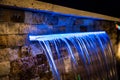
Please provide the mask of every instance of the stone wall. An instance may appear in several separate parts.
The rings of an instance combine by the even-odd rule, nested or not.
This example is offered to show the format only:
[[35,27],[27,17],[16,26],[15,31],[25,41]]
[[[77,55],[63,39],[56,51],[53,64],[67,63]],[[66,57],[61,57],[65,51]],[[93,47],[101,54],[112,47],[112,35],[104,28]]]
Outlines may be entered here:
[[[42,77],[42,80],[47,80],[45,79],[51,80],[49,79],[50,75],[52,77],[51,73],[49,73],[50,71],[48,63],[45,61],[47,61],[45,55],[40,55],[44,52],[38,46],[37,42],[30,42],[29,39],[29,35],[34,35],[53,34],[60,33],[79,32],[99,31],[103,30],[106,31],[109,35],[112,42],[114,49],[116,45],[115,43],[116,41],[116,34],[115,23],[111,21],[100,20],[96,19],[86,18],[60,14],[56,13],[46,12],[36,11],[38,12],[32,11],[25,11],[21,10],[7,9],[1,8],[0,11],[1,15],[0,13],[0,80],[40,80],[38,79]],[[49,71],[48,73],[41,73],[45,71]],[[33,73],[34,71],[34,75]]]

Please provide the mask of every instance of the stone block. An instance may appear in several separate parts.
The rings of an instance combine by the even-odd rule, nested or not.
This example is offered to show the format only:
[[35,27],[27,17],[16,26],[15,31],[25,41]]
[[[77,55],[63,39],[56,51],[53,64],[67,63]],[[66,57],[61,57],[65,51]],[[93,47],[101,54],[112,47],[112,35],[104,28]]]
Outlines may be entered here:
[[26,10],[25,14],[25,18],[24,22],[28,24],[32,24],[33,23],[32,20],[33,22],[32,16],[33,18],[33,13],[31,12],[27,12]]
[[2,22],[23,22],[24,20],[24,11],[20,11],[11,9],[1,9],[0,13],[1,11],[0,20]]
[[21,58],[26,57],[32,56],[31,55],[31,47],[29,46],[22,46],[20,50],[20,57],[23,57]]
[[74,27],[76,25],[80,25],[84,24],[84,23],[83,19],[78,19],[78,18],[74,20]]
[[10,80],[9,77],[10,76],[2,76],[4,77],[0,77],[0,80]]
[[0,22],[0,34],[6,34],[7,33],[7,29],[6,31],[7,27],[7,24],[5,23]]
[[28,39],[28,36],[26,35],[8,35],[8,39],[7,37],[8,42],[8,46],[14,47],[17,46],[22,46],[26,44]]
[[7,44],[7,36],[5,35],[0,35],[0,46],[6,46]]
[[16,46],[21,46],[29,44],[28,40],[29,41],[28,39],[28,35],[17,35]]
[[6,62],[1,62],[0,65],[0,76],[8,75],[10,71],[10,62],[8,61],[4,61]]
[[19,58],[18,52],[20,51],[17,49],[6,48],[4,49],[0,49],[0,62],[7,61],[12,61]]
[[58,23],[59,17],[55,14],[46,14],[44,19],[43,17],[44,20],[45,18],[45,24],[50,25],[57,25]]
[[42,25],[31,25],[29,29],[29,34],[38,34],[36,35],[41,34],[45,34],[50,32],[50,28],[49,30],[48,25],[44,24],[40,24]]
[[[10,16],[9,14],[10,20],[10,22],[24,22],[24,20],[25,14],[24,16],[24,11],[14,10],[9,10]],[[8,10],[8,9],[7,8],[7,10]]]
[[52,4],[47,3],[39,1],[33,0],[26,0],[28,1],[24,0],[20,1],[22,0],[2,0],[1,2],[0,0],[0,4],[12,6],[15,6],[25,8],[31,8],[43,10],[51,10],[53,6]]
[[11,47],[16,46],[17,39],[17,35],[8,35],[7,40],[8,44],[7,45]]
[[40,13],[33,13],[32,18],[32,24],[43,24],[45,22],[45,18],[44,14]]
[[8,23],[7,28],[7,34],[18,34],[19,32],[19,31],[21,24],[19,23]]
[[0,17],[0,22],[10,22],[10,11],[5,9],[0,9],[0,14],[1,12]]
[[20,27],[19,34],[28,34],[29,32],[30,26],[32,25],[21,23],[20,22]]

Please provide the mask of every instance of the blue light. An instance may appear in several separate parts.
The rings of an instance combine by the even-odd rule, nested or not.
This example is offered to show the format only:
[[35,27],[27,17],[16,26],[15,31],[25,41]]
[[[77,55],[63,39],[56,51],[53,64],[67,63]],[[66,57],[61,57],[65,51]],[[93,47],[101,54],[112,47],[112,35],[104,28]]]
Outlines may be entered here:
[[14,10],[26,11],[30,12],[41,13],[48,13],[54,15],[60,15],[69,17],[70,16],[78,18],[83,18],[97,20],[102,20],[102,18],[95,18],[87,16],[81,16],[73,14],[65,14],[58,12],[54,12],[47,10],[41,10],[29,8],[23,8],[15,6],[11,6],[7,7],[3,5],[1,5],[1,7]]
[[[102,72],[105,72],[105,75],[108,75],[110,74],[107,72],[114,68],[115,69],[113,56],[113,52],[111,47],[110,44],[109,36],[107,35],[105,31],[101,31],[97,32],[92,32],[74,33],[68,33],[60,34],[42,35],[35,35],[37,36],[29,35],[30,41],[39,41],[39,42],[43,49],[47,58],[55,80],[61,80],[62,78],[62,74],[60,73],[66,73],[70,72],[68,71],[69,69],[71,73],[73,72],[77,78],[76,74],[77,75],[80,75],[77,72],[79,68],[79,67],[83,66],[86,72],[86,76],[92,75],[91,72],[91,68],[96,74],[101,75],[102,75],[101,73]],[[70,59],[68,60],[67,58],[67,65],[62,65],[64,66],[62,67],[57,67],[63,64],[65,64],[66,64],[66,60],[65,57],[67,57]],[[112,75],[109,76],[105,76],[108,78],[106,79],[110,79],[114,76]],[[62,64],[58,64],[58,61],[59,63],[61,59],[64,61],[61,61]],[[98,68],[102,71],[99,73],[97,70],[98,70]],[[63,47],[65,51],[62,52],[61,50]],[[116,73],[112,71],[111,74],[115,74],[116,76]],[[65,67],[68,65],[71,66],[68,68]],[[62,44],[62,45],[60,48],[59,46]],[[57,56],[54,56],[54,54],[56,55],[57,53]],[[65,70],[64,72],[61,70]],[[94,66],[93,66],[90,65],[96,65]],[[56,50],[56,51],[54,50],[55,48]],[[90,67],[89,69],[89,66],[92,66]],[[58,43],[59,40],[59,45]],[[65,56],[60,56],[63,55]],[[98,67],[96,68],[94,67]],[[66,51],[68,52],[65,52]]]
[[36,41],[37,40],[42,41],[51,40],[65,38],[69,38],[74,36],[78,37],[76,36],[82,36],[94,34],[105,34],[107,32],[103,31],[99,31],[101,32],[90,32],[76,33],[68,33],[62,34],[58,34],[44,35],[35,35],[37,36],[30,35],[29,37],[30,41]]

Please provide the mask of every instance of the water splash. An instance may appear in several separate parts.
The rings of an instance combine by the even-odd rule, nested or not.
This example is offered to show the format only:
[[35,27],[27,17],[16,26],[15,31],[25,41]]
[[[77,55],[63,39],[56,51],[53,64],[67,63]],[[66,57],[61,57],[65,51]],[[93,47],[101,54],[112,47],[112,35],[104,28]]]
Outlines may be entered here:
[[104,32],[96,32],[78,33],[59,34],[46,35],[38,36],[30,36],[30,40],[32,41],[36,40],[39,41],[40,45],[44,51],[45,54],[47,58],[53,75],[55,80],[117,80],[117,75],[116,71],[115,62],[114,53],[112,49],[110,40],[107,34],[103,31]]

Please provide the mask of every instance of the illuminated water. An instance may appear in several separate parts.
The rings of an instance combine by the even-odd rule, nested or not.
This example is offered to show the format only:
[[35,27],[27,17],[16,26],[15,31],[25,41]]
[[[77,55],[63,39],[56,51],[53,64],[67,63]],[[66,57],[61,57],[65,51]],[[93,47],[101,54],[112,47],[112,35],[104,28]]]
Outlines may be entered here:
[[111,45],[110,40],[107,34],[103,31],[104,32],[96,32],[78,33],[59,34],[48,35],[38,36],[30,36],[30,40],[38,40],[47,58],[54,78],[54,80],[117,80],[117,77],[115,63],[114,54]]

